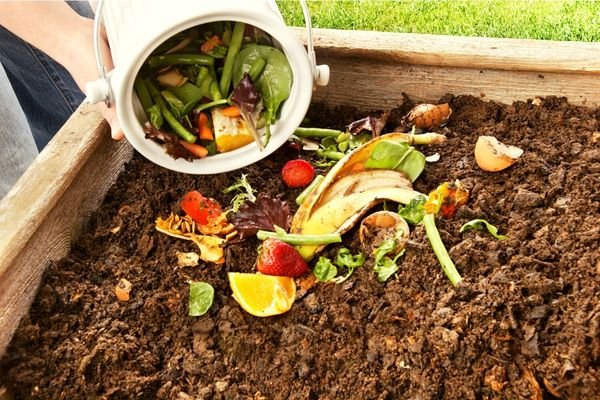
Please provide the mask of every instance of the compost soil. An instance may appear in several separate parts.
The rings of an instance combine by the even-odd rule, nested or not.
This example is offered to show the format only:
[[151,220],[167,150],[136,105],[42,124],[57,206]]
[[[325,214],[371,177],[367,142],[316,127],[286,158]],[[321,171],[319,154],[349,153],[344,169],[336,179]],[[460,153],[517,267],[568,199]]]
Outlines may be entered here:
[[[369,261],[342,284],[319,284],[300,294],[290,311],[278,317],[258,318],[244,312],[231,296],[227,275],[228,271],[253,272],[258,242],[255,238],[226,246],[226,264],[178,268],[175,253],[197,251],[195,244],[156,232],[154,219],[179,211],[179,201],[187,191],[195,189],[227,206],[232,196],[221,192],[243,173],[258,192],[282,196],[294,210],[298,191],[285,188],[279,170],[288,159],[311,156],[285,147],[255,165],[217,176],[189,176],[165,170],[135,155],[107,195],[68,257],[48,267],[30,312],[23,320],[0,364],[0,380],[17,399],[551,399],[600,399],[600,207],[600,110],[570,105],[565,98],[545,98],[505,105],[466,96],[446,97],[454,111],[446,127],[436,130],[448,136],[446,144],[422,148],[426,155],[440,153],[440,161],[428,165],[413,187],[425,194],[443,182],[459,179],[471,189],[470,200],[452,219],[437,219],[441,236],[464,279],[455,289],[443,273],[421,226],[413,230],[398,273],[386,283],[379,283]],[[477,168],[472,150],[479,135],[491,135],[525,150],[519,162],[502,172],[488,173]],[[368,110],[314,105],[309,110],[307,126],[339,128],[368,114]],[[202,317],[188,317],[188,282],[206,281],[216,288],[214,306]],[[483,231],[458,232],[463,223],[480,217],[497,226],[509,239],[500,241]],[[116,300],[114,288],[121,277],[134,284],[129,302]],[[413,105],[409,99],[389,117],[385,132],[400,128],[400,119]],[[344,235],[344,245],[357,250],[357,229]],[[336,246],[329,246],[324,255],[334,255]]]

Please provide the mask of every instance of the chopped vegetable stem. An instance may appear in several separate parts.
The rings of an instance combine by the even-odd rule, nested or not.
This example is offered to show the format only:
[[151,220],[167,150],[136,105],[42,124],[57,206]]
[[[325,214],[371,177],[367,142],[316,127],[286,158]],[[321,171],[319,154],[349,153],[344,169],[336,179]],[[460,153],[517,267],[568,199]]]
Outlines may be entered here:
[[160,106],[162,114],[164,118],[174,131],[183,139],[187,142],[191,144],[195,143],[196,139],[196,136],[187,130],[175,117],[168,108],[168,106],[165,101],[157,87],[153,84],[151,80],[147,79],[145,81],[147,87],[156,103]]
[[153,69],[165,67],[166,66],[182,64],[189,65],[200,65],[209,66],[214,65],[214,58],[210,56],[202,54],[169,54],[167,55],[152,56],[148,61],[148,65]]
[[259,230],[256,235],[259,240],[264,240],[268,238],[275,238],[292,245],[299,245],[303,244],[312,245],[339,243],[342,241],[340,234],[333,233],[333,234],[310,235],[294,234],[282,233]]
[[205,103],[200,105],[195,108],[195,111],[198,112],[217,106],[221,105],[228,104],[228,103],[227,99],[220,99],[211,102]]
[[235,58],[239,51],[242,43],[245,27],[245,23],[239,21],[235,23],[230,45],[228,49],[219,86],[222,97],[227,97],[232,78],[232,74]]
[[345,155],[344,153],[336,151],[330,151],[321,149],[317,149],[319,150],[316,150],[316,154],[320,157],[326,158],[331,160],[338,161],[342,159]]
[[306,128],[300,127],[295,130],[294,134],[299,137],[316,137],[320,138],[329,137],[334,137],[336,138],[344,132],[332,129],[316,128]]
[[322,181],[323,181],[324,177],[323,175],[317,175],[310,184],[310,185],[305,188],[296,199],[296,204],[299,206],[303,203],[309,194],[319,186]]
[[144,110],[149,117],[148,109],[150,109],[154,104],[151,96],[143,80],[138,75],[134,81],[134,87],[140,101]]
[[266,65],[266,61],[262,58],[257,58],[255,62],[252,65],[248,72],[250,79],[254,82],[256,82]]
[[458,285],[462,279],[447,251],[443,243],[438,230],[435,224],[435,214],[425,214],[423,218],[423,223],[425,227],[427,236],[437,258],[441,265],[444,272],[454,286]]

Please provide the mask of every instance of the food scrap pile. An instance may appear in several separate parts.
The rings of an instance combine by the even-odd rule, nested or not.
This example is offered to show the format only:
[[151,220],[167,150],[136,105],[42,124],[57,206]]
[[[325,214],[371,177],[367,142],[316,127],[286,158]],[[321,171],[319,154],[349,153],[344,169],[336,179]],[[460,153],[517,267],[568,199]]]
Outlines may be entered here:
[[[80,398],[92,395],[108,398],[267,398],[272,399],[341,398],[593,398],[598,393],[599,261],[593,249],[600,244],[598,229],[598,110],[569,105],[565,99],[549,98],[504,105],[460,95],[414,109],[411,101],[389,112],[366,112],[347,107],[336,109],[314,104],[295,139],[268,158],[238,171],[211,176],[191,176],[168,171],[134,156],[68,258],[49,267],[29,316],[25,317],[0,365],[1,383],[18,398]],[[418,116],[440,122],[435,126],[414,126]],[[489,167],[495,158],[509,165]],[[435,110],[441,117],[420,113]]]
[[272,38],[262,30],[242,22],[218,21],[190,28],[170,38],[153,51],[143,65],[134,82],[135,91],[148,120],[143,128],[147,138],[161,144],[167,154],[176,159],[182,158],[188,161],[234,150],[253,142],[262,148],[269,142],[271,125],[277,121],[281,104],[289,97],[293,80],[291,68],[283,52],[274,46]]

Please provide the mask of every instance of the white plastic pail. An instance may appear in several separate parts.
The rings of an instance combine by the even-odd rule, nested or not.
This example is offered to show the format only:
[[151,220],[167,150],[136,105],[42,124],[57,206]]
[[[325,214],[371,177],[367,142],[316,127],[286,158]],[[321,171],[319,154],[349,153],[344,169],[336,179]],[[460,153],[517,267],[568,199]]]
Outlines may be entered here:
[[[100,23],[104,24],[110,45],[115,68],[106,76],[100,53],[96,50],[101,78],[97,81],[89,83],[85,90],[89,102],[105,101],[114,103],[120,123],[127,139],[139,153],[151,161],[168,169],[193,174],[213,174],[237,169],[255,162],[269,155],[283,144],[300,124],[309,106],[314,84],[326,85],[330,74],[327,66],[316,66],[312,49],[310,20],[305,3],[303,7],[309,35],[309,52],[285,25],[273,0],[105,0],[99,2],[96,15],[96,38]],[[293,82],[290,95],[282,106],[279,120],[271,127],[272,137],[262,152],[254,142],[236,150],[192,161],[171,158],[160,145],[146,138],[143,129],[146,117],[134,92],[134,80],[143,63],[156,47],[175,34],[192,27],[215,21],[240,21],[254,26],[270,34],[288,59],[293,75]]]

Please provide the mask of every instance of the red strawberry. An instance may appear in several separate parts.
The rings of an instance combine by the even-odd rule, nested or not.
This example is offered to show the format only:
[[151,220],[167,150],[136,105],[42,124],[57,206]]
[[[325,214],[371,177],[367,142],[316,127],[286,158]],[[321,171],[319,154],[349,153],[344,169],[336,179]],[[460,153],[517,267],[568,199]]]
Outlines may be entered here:
[[257,261],[257,270],[262,274],[279,276],[296,277],[304,275],[308,270],[308,265],[302,257],[293,246],[274,238],[267,238],[263,243],[260,250]]
[[312,181],[314,179],[315,173],[314,169],[310,163],[301,159],[295,159],[287,162],[282,169],[282,179],[287,186],[291,188],[300,188],[308,186]]
[[202,194],[197,191],[189,191],[184,197],[181,203],[182,210],[192,217],[196,222],[202,225],[206,225],[209,221],[219,216],[222,212],[221,206],[214,200],[203,196]]

